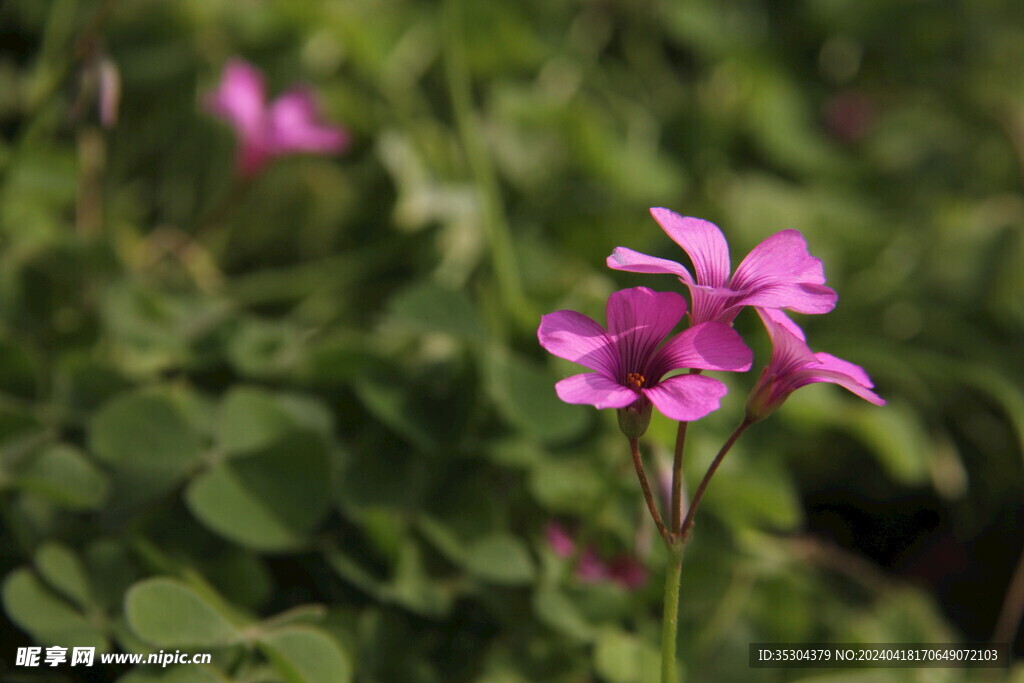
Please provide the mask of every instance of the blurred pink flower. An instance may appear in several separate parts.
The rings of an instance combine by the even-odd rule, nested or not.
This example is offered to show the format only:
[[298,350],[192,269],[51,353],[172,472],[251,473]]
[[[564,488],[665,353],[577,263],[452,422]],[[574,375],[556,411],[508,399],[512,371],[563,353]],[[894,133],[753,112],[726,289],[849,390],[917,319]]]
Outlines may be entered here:
[[829,133],[840,141],[849,144],[860,142],[870,133],[878,114],[876,102],[870,95],[855,91],[844,91],[829,99],[823,106],[824,124]]
[[98,108],[101,125],[105,128],[110,129],[116,125],[118,118],[118,112],[121,96],[121,80],[119,70],[115,62],[106,56],[97,61],[98,81]]
[[[601,559],[593,547],[587,546],[579,555],[576,568],[576,578],[585,583],[611,583],[628,590],[634,590],[644,586],[648,576],[647,568],[635,557],[625,554],[620,554],[608,560]],[[564,559],[571,559],[576,553],[576,542],[562,525],[553,521],[546,526],[545,534],[549,546],[556,555]]]
[[273,158],[296,153],[333,154],[343,151],[349,145],[349,136],[344,128],[322,122],[312,92],[304,88],[295,88],[281,95],[274,101],[267,103],[263,76],[255,67],[239,59],[232,59],[226,65],[220,82],[216,89],[208,94],[205,103],[210,112],[224,119],[234,128],[238,141],[237,167],[241,176],[250,177],[256,174]]
[[876,405],[885,405],[885,401],[872,391],[873,383],[865,371],[859,366],[826,353],[812,353],[798,327],[795,331],[779,320],[780,312],[772,311],[762,315],[773,345],[771,360],[762,373],[747,403],[747,420],[754,422],[765,418],[781,405],[792,392],[801,387],[818,382],[827,382],[840,385],[860,397]]

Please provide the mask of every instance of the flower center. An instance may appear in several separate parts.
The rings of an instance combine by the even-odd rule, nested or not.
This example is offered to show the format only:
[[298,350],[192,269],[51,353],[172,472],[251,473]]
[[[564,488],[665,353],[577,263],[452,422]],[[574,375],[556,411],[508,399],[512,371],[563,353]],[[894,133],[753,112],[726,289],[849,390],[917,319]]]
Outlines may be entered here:
[[636,390],[638,390],[645,385],[646,380],[644,376],[638,373],[629,373],[626,378],[626,382],[629,388]]

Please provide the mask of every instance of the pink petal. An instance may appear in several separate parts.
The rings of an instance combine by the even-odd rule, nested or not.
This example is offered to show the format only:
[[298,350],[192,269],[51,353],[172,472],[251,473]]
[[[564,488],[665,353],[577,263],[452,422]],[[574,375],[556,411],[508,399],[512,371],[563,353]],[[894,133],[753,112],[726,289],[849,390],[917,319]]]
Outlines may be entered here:
[[783,312],[777,309],[763,308],[759,307],[755,309],[761,318],[765,326],[770,332],[773,323],[780,325],[801,341],[806,341],[806,336],[802,329]]
[[837,296],[833,289],[823,285],[803,283],[787,283],[781,282],[761,286],[752,290],[749,294],[733,304],[735,306],[755,306],[767,308],[785,308],[801,313],[814,314],[827,313],[835,307]]
[[626,555],[620,555],[611,560],[607,567],[607,575],[609,580],[629,590],[634,590],[643,586],[647,581],[648,573],[644,565],[634,558]]
[[692,303],[692,310],[690,315],[691,325],[714,321],[730,324],[742,308],[738,306],[730,306],[731,302],[736,302],[742,293],[736,292],[726,287],[710,287],[698,285],[687,285],[691,295]]
[[649,256],[624,247],[616,247],[611,255],[607,257],[606,263],[609,268],[631,272],[658,274],[674,274],[686,283],[693,283],[693,278],[687,269],[679,263],[666,259]]
[[545,536],[548,544],[554,553],[560,557],[565,558],[572,556],[575,551],[575,542],[566,530],[566,529],[556,522],[552,521],[545,527]]
[[243,139],[236,155],[236,166],[243,177],[251,177],[257,174],[268,162],[271,158],[266,148],[262,143],[258,144],[251,143]]
[[209,111],[228,120],[236,130],[236,134],[244,141],[251,144],[263,137],[265,110],[265,88],[262,74],[253,66],[239,59],[232,59],[225,66],[221,81],[216,90],[208,94],[206,104]]
[[739,371],[749,370],[752,364],[753,353],[737,332],[728,325],[718,322],[708,322],[693,326],[672,338],[658,353],[653,363],[652,377],[659,378],[669,371],[680,368],[694,368],[710,370]]
[[772,282],[793,283],[822,284],[826,281],[821,260],[809,254],[806,241],[799,231],[790,229],[778,232],[762,241],[748,254],[737,268],[731,282],[731,287],[738,290],[755,288]]
[[587,404],[599,409],[610,408],[624,408],[630,405],[639,398],[636,392],[613,381],[602,375],[594,373],[584,373],[566,378],[556,383],[555,388],[557,394],[562,401],[573,404]]
[[[774,322],[766,326],[772,342],[772,355],[767,369],[770,374],[776,377],[781,377],[809,367],[818,367],[819,363],[803,338],[797,336],[790,328],[782,324]],[[795,328],[798,332],[802,335],[802,330]]]
[[718,287],[727,285],[731,270],[728,245],[720,229],[714,224],[704,220],[690,217],[684,217],[670,210],[662,208],[651,208],[651,214],[669,236],[686,251],[694,265],[696,280],[699,284]]
[[759,384],[769,380],[773,387],[771,391],[776,406],[796,389],[812,383],[826,382],[840,385],[862,398],[877,405],[884,405],[885,401],[871,390],[873,384],[865,371],[858,366],[826,353],[813,354],[804,340],[799,339],[782,324],[773,323],[767,327],[773,343],[772,359]]
[[333,153],[341,151],[348,145],[348,134],[342,128],[321,122],[315,101],[311,93],[303,89],[296,89],[282,95],[274,101],[270,107],[268,119],[268,147],[274,154],[283,154],[292,152]]
[[719,407],[721,397],[727,393],[727,388],[723,383],[715,379],[700,375],[677,375],[662,381],[652,388],[641,390],[665,416],[678,421],[693,421],[705,416]]
[[847,375],[862,385],[868,388],[873,388],[874,385],[868,374],[859,366],[839,358],[827,353],[816,353],[815,357],[820,364],[826,369]]
[[592,548],[588,547],[582,553],[578,561],[576,569],[576,575],[578,579],[584,582],[591,583],[604,581],[608,579],[608,570],[607,565],[603,562]]
[[119,106],[121,98],[121,81],[120,72],[115,62],[105,56],[99,62],[98,69],[99,75],[98,98],[99,119],[103,127],[109,129],[114,127],[117,123]]
[[554,355],[579,364],[611,377],[618,376],[619,359],[613,343],[601,325],[588,317],[574,311],[561,310],[543,316],[538,331],[538,338],[541,346]]
[[795,373],[789,379],[788,390],[791,391],[811,383],[822,382],[834,383],[843,387],[860,397],[876,405],[883,406],[887,402],[847,373],[823,369],[808,369]]
[[686,301],[682,295],[672,292],[656,292],[645,287],[636,287],[615,292],[609,298],[607,305],[608,333],[615,341],[624,371],[639,371],[648,366],[650,355],[679,322],[686,313]]

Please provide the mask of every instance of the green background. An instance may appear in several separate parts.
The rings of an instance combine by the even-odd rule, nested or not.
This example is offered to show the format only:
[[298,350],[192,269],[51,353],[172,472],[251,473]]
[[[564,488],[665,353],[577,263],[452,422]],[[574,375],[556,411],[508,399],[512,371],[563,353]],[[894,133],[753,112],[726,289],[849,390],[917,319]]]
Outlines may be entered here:
[[[559,403],[551,385],[574,369],[537,347],[539,315],[568,307],[602,320],[607,294],[627,285],[679,289],[673,278],[610,272],[603,261],[616,245],[685,261],[646,212],[659,205],[721,225],[734,260],[781,228],[801,229],[840,297],[832,314],[800,318],[812,345],[866,367],[889,406],[877,409],[830,385],[805,388],[742,439],[710,486],[683,569],[680,650],[686,681],[977,680],[959,670],[748,670],[748,642],[981,642],[1014,637],[1024,597],[1007,591],[1022,548],[1024,385],[1024,5],[1011,1],[762,0],[449,2],[268,0],[5,0],[0,7],[0,564],[3,577],[0,663],[12,670],[17,646],[94,645],[109,652],[212,651],[213,666],[97,668],[92,675],[137,681],[644,682],[657,675],[662,565],[639,493],[613,413]],[[347,126],[354,144],[343,156],[282,158],[246,186],[232,184],[232,131],[200,106],[233,55],[262,68],[274,95],[299,82],[314,88],[327,120]],[[723,409],[691,427],[686,474],[691,487],[734,424],[769,348],[755,315],[743,313],[736,326],[757,353],[753,372],[731,376]],[[545,543],[544,528],[556,519],[606,557],[635,553],[652,574],[640,591],[579,581]],[[99,128],[87,71],[97,55],[111,59],[123,79],[118,125]],[[675,426],[657,416],[642,449],[664,459]],[[75,680],[82,670],[65,665],[45,674]]]

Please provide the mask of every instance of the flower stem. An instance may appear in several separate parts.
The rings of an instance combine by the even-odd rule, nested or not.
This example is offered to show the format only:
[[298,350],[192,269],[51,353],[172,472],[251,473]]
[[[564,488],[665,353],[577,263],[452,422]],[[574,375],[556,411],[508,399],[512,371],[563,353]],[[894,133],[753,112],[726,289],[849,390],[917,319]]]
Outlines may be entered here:
[[672,471],[671,518],[671,534],[679,533],[681,527],[683,476],[682,469],[684,448],[688,422],[679,422],[677,433]]
[[679,531],[680,542],[685,543],[693,526],[695,513],[702,499],[705,490],[711,478],[717,470],[722,461],[737,440],[752,423],[745,418],[729,437],[713,460],[695,492]]
[[643,472],[636,440],[630,440],[634,459],[648,505],[663,536],[669,556],[669,564],[666,574],[664,594],[661,660],[661,683],[677,683],[676,667],[677,663],[676,652],[679,603],[683,550],[694,523],[694,515],[711,478],[735,442],[752,423],[744,419],[723,445],[709,467],[688,506],[686,515],[682,522],[678,522],[682,507],[682,459],[686,433],[687,423],[679,422],[673,467],[672,516],[672,532],[666,531],[654,504]]
[[663,612],[661,661],[662,683],[677,683],[676,664],[677,664],[676,653],[680,584],[683,553],[683,544],[678,541],[668,547],[670,563],[666,573],[663,604]]
[[653,496],[643,465],[638,443],[638,439],[632,438],[629,440],[633,461],[643,494],[652,518],[654,521],[667,547],[671,548],[673,544],[672,538],[666,528],[656,502]]

